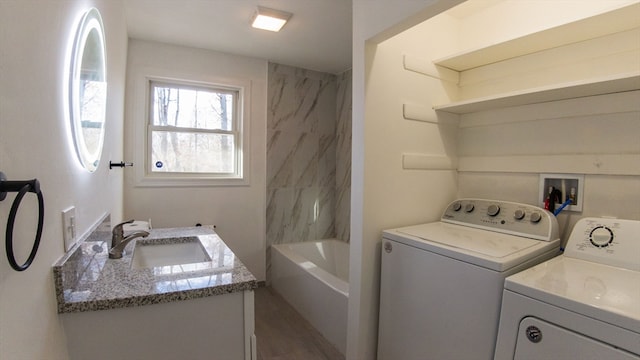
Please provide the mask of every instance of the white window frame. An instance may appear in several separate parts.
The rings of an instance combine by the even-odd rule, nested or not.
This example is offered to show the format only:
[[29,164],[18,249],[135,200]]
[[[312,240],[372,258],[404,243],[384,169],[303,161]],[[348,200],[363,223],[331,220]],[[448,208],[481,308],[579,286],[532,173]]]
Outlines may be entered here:
[[[135,185],[141,187],[195,187],[218,186],[249,186],[249,181],[249,127],[250,119],[248,118],[250,101],[249,97],[251,85],[250,80],[228,79],[209,79],[205,82],[188,77],[171,78],[159,76],[142,75],[137,78],[135,91],[139,96],[134,96],[133,102],[135,118],[134,145],[135,150],[134,163]],[[236,114],[232,128],[232,132],[237,132],[236,141],[236,173],[183,173],[155,172],[151,171],[151,135],[154,127],[151,122],[152,83],[199,88],[217,89],[237,92]],[[136,101],[135,98],[144,98],[144,101]],[[229,133],[227,130],[219,133]]]

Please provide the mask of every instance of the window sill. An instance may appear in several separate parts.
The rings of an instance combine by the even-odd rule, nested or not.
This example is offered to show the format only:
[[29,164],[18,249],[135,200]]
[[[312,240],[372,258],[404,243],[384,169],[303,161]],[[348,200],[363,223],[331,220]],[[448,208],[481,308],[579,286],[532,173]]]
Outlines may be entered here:
[[203,176],[153,176],[150,175],[137,178],[135,185],[137,187],[204,187],[245,186],[249,186],[250,183],[247,177],[242,178],[234,177],[223,178],[223,177],[214,178]]

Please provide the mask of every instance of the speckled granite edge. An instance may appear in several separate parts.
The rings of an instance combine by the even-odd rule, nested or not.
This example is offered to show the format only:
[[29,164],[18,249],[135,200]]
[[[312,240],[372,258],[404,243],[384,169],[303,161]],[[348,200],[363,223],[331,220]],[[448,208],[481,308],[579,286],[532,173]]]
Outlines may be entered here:
[[121,308],[141,306],[165,303],[195,299],[237,292],[247,290],[253,290],[257,288],[259,283],[256,280],[230,285],[221,285],[210,288],[180,291],[158,295],[158,294],[143,296],[105,300],[87,301],[71,303],[62,303],[58,302],[58,313],[68,313],[92,311],[107,310]]
[[123,259],[108,259],[108,250],[111,234],[110,216],[106,215],[87,237],[77,244],[54,265],[53,274],[59,313],[67,313],[113,309],[181,301],[256,289],[258,285],[257,280],[220,238],[211,227],[160,229],[153,229],[150,236],[142,241],[149,243],[155,241],[166,243],[168,238],[172,238],[173,242],[179,242],[185,239],[198,239],[206,249],[212,260],[208,262],[182,266],[169,266],[146,269],[132,269],[130,264],[136,241],[132,241],[127,247]]

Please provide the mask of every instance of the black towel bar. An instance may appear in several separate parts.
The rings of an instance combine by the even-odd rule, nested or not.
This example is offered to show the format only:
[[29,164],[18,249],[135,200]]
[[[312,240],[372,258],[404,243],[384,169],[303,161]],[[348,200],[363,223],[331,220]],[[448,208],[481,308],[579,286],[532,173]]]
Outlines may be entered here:
[[[5,247],[8,260],[12,268],[17,271],[24,271],[30,266],[34,259],[38,249],[42,233],[44,218],[44,201],[39,182],[37,179],[22,181],[8,181],[4,173],[0,172],[0,201],[4,200],[9,192],[18,192],[11,207],[6,229],[6,236]],[[38,222],[36,234],[32,248],[28,258],[21,266],[16,261],[13,249],[13,229],[18,208],[24,196],[28,191],[37,194],[39,213]]]

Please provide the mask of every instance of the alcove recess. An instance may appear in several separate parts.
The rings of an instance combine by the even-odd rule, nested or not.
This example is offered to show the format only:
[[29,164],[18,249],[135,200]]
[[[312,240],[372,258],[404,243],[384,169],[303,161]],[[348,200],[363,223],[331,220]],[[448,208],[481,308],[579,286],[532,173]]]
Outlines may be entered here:
[[[489,123],[500,121],[492,116],[496,111],[513,115],[517,109],[544,103],[544,117],[559,109],[564,109],[560,116],[572,116],[566,113],[571,105],[560,105],[563,101],[577,101],[581,98],[600,95],[616,94],[616,99],[623,99],[623,109],[613,109],[621,104],[607,104],[600,109],[595,102],[586,108],[572,108],[573,113],[608,111],[640,111],[640,80],[640,2],[615,10],[543,30],[520,37],[437,59],[430,64],[423,59],[405,56],[405,69],[440,79],[449,91],[450,103],[433,105],[438,119],[456,116],[460,128],[477,125],[477,118],[490,118]],[[459,171],[514,173],[554,172],[588,174],[640,175],[640,153],[599,154],[558,154],[524,156],[513,154],[486,156],[458,156],[451,166]],[[404,103],[404,117],[421,120],[429,117],[428,110]],[[522,110],[511,121],[535,120],[536,114],[522,117]],[[427,165],[417,163],[419,169],[432,169],[430,160]]]
[[446,104],[438,104],[434,106],[435,111],[459,114],[464,114],[492,109],[630,91],[640,90],[640,4],[636,3],[616,10],[526,35],[521,37],[434,60],[436,66],[452,70],[459,74],[457,101]]

